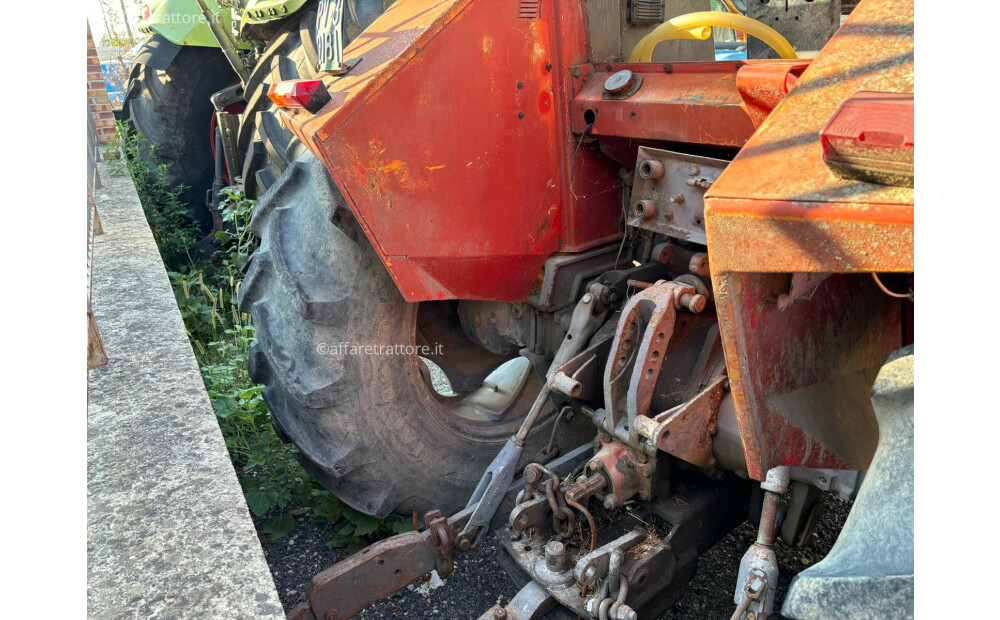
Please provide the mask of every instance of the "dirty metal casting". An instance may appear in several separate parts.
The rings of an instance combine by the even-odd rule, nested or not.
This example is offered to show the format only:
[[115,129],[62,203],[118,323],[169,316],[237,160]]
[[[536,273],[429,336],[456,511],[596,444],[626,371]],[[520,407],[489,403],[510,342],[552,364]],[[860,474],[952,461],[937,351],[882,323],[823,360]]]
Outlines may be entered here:
[[[794,46],[797,52],[820,50],[841,25],[841,0],[786,0],[782,2],[770,2],[758,1],[746,3],[746,16],[764,23],[776,30]],[[756,37],[747,37],[747,57],[751,59],[774,59],[778,57],[776,52],[768,45]]]
[[[603,379],[605,409],[598,413],[604,430],[627,441],[631,446],[638,446],[638,436],[634,421],[637,416],[648,416],[654,388],[672,335],[678,310],[697,312],[704,308],[705,298],[692,286],[672,281],[660,281],[635,294],[623,307]],[[644,330],[640,333],[640,325],[645,325]]]
[[628,222],[629,226],[650,231],[681,240],[705,244],[704,199],[705,192],[729,163],[723,160],[651,148],[642,146],[638,148],[637,168],[639,172],[635,179],[631,194],[634,207],[641,207],[634,211],[635,218]]
[[526,584],[504,608],[496,604],[480,616],[478,620],[542,620],[546,614],[556,606],[557,602],[541,585],[533,581]]
[[705,390],[693,399],[672,409],[653,417],[636,417],[636,424],[638,433],[650,440],[661,450],[706,470],[715,470],[719,464],[713,453],[713,439],[718,430],[717,416],[724,393],[725,377],[720,376]]
[[600,475],[605,478],[606,484],[594,493],[603,501],[605,509],[613,509],[638,494],[644,500],[652,499],[653,494],[655,463],[646,454],[632,450],[622,443],[613,441],[606,441],[600,436],[594,456],[585,467],[584,472],[586,476]]
[[[564,565],[568,578],[545,564],[547,543],[551,538],[550,520],[542,517],[536,526],[519,529],[509,527],[498,530],[498,538],[521,570],[533,580],[540,581],[539,577],[560,576],[546,586],[549,592],[561,604],[582,617],[598,619],[602,604],[608,613],[615,602],[622,618],[630,618],[630,609],[643,617],[655,617],[683,594],[686,584],[693,575],[697,556],[712,546],[745,517],[749,491],[748,482],[736,479],[720,483],[688,481],[680,492],[661,496],[650,504],[651,518],[664,520],[657,532],[670,530],[664,536],[650,531],[646,524],[626,514],[620,522],[601,530],[602,545],[582,555],[572,566]],[[586,551],[587,541],[564,538],[561,542],[567,555]],[[619,603],[623,583],[627,585]]]
[[557,253],[546,259],[537,293],[533,291],[526,302],[545,312],[553,312],[572,305],[580,298],[587,281],[619,267],[632,265],[633,251],[631,247],[622,248],[618,243],[578,253]]

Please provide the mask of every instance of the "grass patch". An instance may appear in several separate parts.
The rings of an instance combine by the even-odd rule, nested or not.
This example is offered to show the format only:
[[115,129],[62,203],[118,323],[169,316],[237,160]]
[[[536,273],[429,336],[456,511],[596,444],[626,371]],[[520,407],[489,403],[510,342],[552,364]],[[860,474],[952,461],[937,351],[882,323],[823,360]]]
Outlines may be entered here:
[[190,250],[200,239],[199,229],[186,217],[187,206],[178,199],[183,188],[170,187],[166,180],[167,166],[151,167],[144,158],[140,139],[119,122],[117,135],[105,151],[112,175],[131,176],[167,269],[179,308],[232,461],[251,512],[264,520],[261,530],[273,541],[293,531],[297,520],[305,518],[324,519],[336,525],[336,536],[326,544],[353,552],[385,536],[411,529],[410,519],[395,515],[381,521],[357,512],[335,498],[302,468],[295,458],[297,448],[284,443],[276,436],[262,393],[264,386],[253,382],[247,372],[248,351],[256,335],[249,315],[239,312],[237,301],[243,273],[256,243],[248,228],[256,203],[243,197],[240,192],[227,190],[221,207],[225,230],[214,233],[218,248],[209,259],[193,261]]

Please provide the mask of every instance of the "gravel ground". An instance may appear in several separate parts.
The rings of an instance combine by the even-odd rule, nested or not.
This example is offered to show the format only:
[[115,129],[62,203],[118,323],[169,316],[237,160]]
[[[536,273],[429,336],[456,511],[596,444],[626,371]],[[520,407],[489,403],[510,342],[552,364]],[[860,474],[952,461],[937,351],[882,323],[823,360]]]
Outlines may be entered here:
[[[471,555],[457,554],[455,573],[439,580],[433,576],[429,582],[417,584],[367,608],[356,617],[371,620],[393,618],[465,620],[476,618],[496,602],[507,602],[518,591],[496,560],[503,551],[495,537],[489,535],[479,552]],[[757,529],[744,522],[701,557],[696,575],[683,598],[661,616],[660,620],[728,619],[733,611],[732,595],[740,559],[755,537]],[[312,576],[347,556],[344,551],[331,549],[324,544],[334,536],[334,525],[304,516],[299,518],[294,534],[272,543],[261,537],[266,558],[286,612],[303,600],[306,587]],[[823,558],[834,542],[850,509],[850,504],[833,494],[826,494],[826,508],[810,544],[802,548],[790,548],[779,541],[777,548],[781,573],[777,596],[779,610],[792,576]]]

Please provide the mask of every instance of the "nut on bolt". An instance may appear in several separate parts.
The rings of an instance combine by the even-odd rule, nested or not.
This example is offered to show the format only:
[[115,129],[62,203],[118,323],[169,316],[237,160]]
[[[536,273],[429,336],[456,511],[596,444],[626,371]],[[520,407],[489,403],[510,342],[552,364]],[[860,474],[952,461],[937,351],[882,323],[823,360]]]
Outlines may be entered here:
[[493,618],[496,620],[505,620],[508,616],[506,609],[502,608],[496,608],[493,613]]
[[537,468],[533,467],[526,467],[522,474],[522,478],[525,484],[533,484],[537,483],[540,479],[540,473]]

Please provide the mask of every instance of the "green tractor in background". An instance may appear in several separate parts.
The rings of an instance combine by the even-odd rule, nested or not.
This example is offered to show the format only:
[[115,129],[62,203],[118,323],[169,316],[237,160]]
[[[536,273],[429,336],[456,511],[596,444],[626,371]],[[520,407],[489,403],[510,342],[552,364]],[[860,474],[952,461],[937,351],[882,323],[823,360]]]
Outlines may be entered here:
[[138,28],[148,36],[136,53],[125,96],[122,118],[150,147],[142,151],[152,168],[168,163],[167,182],[172,186],[185,185],[181,198],[189,207],[189,217],[207,233],[221,225],[216,208],[221,188],[242,183],[246,197],[260,198],[302,148],[276,116],[276,108],[267,96],[267,86],[276,81],[311,77],[319,73],[315,41],[317,10],[322,3],[324,14],[341,13],[341,37],[345,46],[391,4],[390,0],[157,0],[145,8]]

